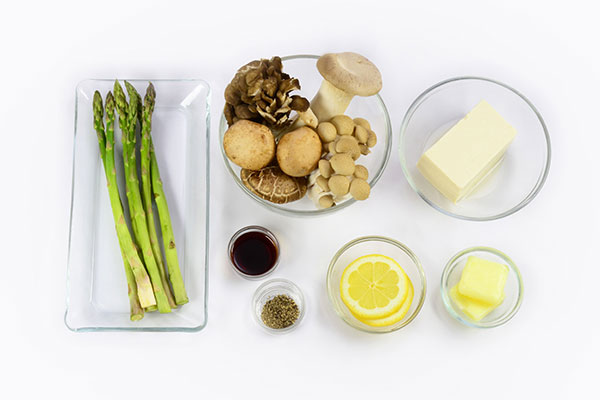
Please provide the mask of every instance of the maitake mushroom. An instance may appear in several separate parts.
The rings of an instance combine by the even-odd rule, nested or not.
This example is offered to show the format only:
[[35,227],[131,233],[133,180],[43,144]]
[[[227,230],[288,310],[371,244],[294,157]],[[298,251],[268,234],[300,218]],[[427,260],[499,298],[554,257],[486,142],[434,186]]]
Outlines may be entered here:
[[224,112],[227,121],[230,126],[239,120],[249,120],[263,124],[276,131],[280,131],[289,126],[292,122],[289,117],[292,110],[301,113],[307,112],[309,103],[305,98],[297,95],[289,95],[292,91],[301,89],[298,79],[292,78],[282,71],[282,62],[280,57],[275,56],[270,60],[264,59],[252,61],[239,69],[231,82],[225,90],[225,98],[226,102]]
[[374,64],[362,55],[350,52],[334,53],[325,54],[318,59],[317,68],[324,79],[318,92],[309,105],[319,121],[328,121],[336,115],[344,114],[352,99],[355,95],[362,96],[369,96],[377,94],[382,89],[382,80],[380,72]]

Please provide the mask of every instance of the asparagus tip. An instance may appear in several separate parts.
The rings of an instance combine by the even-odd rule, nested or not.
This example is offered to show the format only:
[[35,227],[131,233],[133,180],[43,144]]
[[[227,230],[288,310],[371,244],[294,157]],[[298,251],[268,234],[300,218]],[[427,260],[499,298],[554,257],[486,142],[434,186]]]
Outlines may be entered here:
[[102,123],[104,107],[103,109],[103,103],[101,95],[99,91],[95,91],[93,99],[93,108],[94,120],[96,124],[100,124]]
[[127,91],[130,96],[130,102],[133,97],[137,97],[137,91],[133,85],[129,82],[126,80],[125,79],[124,83]]
[[147,112],[152,113],[154,109],[156,94],[155,89],[151,81],[149,84],[147,88],[144,100],[144,106]]
[[105,104],[107,114],[113,114],[115,106],[114,97],[111,91],[108,91],[107,95],[106,96],[106,106]]

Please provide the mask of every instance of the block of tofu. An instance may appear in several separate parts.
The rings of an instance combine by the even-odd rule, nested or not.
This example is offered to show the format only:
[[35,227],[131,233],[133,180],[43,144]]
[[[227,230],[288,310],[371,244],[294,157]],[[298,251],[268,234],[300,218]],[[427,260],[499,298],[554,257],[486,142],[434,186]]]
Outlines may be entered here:
[[486,101],[482,100],[462,119],[451,128],[430,148],[423,154],[417,163],[417,167],[427,180],[448,199],[455,203],[467,196],[501,159],[516,135],[516,130]]
[[506,265],[474,256],[470,256],[467,260],[466,264],[462,272],[461,278],[458,284],[458,292],[462,295],[477,301],[493,305],[500,304],[504,296],[504,289],[508,275],[508,268]]

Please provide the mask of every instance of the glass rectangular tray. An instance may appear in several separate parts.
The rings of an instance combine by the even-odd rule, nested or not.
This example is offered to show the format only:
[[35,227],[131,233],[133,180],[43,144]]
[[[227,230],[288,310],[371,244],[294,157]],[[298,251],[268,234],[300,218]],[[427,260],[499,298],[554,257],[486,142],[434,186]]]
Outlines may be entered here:
[[[147,313],[141,321],[130,321],[126,279],[114,223],[96,134],[93,127],[92,102],[94,91],[99,90],[103,97],[113,88],[113,80],[85,80],[76,87],[74,156],[67,278],[67,303],[64,321],[69,330],[80,332],[95,331],[200,331],[206,324],[209,211],[209,155],[210,87],[203,80],[152,80],[157,92],[152,128],[152,135],[169,206],[182,274],[190,302],[167,314]],[[121,197],[125,202],[125,192],[122,177],[122,158],[121,133],[116,122],[115,133],[116,150],[115,157]],[[129,80],[143,96],[149,80]]]

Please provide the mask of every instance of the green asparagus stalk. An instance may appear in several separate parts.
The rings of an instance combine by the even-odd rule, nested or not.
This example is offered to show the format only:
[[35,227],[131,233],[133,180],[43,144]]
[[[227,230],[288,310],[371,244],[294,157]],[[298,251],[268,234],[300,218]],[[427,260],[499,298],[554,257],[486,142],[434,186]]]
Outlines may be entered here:
[[[125,271],[128,287],[128,296],[130,304],[130,321],[136,321],[142,319],[144,316],[144,308],[141,306],[138,295],[135,278],[132,270],[122,249],[121,250]],[[154,305],[149,307],[155,307]]]
[[130,206],[132,223],[135,236],[140,246],[147,270],[154,289],[158,310],[162,313],[169,313],[171,309],[162,283],[161,278],[151,245],[143,206],[140,191],[137,170],[135,145],[136,141],[136,126],[138,111],[138,102],[135,93],[130,93],[130,101],[128,106],[123,90],[117,80],[114,86],[116,106],[119,116],[119,121],[123,134],[123,153],[128,201]]
[[151,172],[152,188],[159,216],[163,241],[164,251],[170,279],[173,288],[173,292],[177,304],[180,305],[187,303],[188,299],[180,269],[172,226],[166,198],[161,180],[157,161],[153,146],[152,140],[150,139]]
[[[109,166],[109,170],[106,170],[107,177],[107,181],[112,181],[113,186],[117,189],[116,182],[116,174],[114,156],[114,135],[115,109],[114,98],[110,90],[106,97],[106,103],[105,107],[106,113],[106,142],[105,155],[106,159],[105,166]],[[127,259],[123,256],[126,277],[128,285],[128,295],[130,303],[131,315],[130,317],[132,321],[143,319],[144,314],[144,310],[140,304],[136,284],[135,277]],[[145,279],[149,280],[149,277],[145,273]],[[153,307],[156,305],[151,305],[148,307]],[[121,206],[122,209],[122,201]]]
[[132,321],[143,318],[143,308],[156,304],[151,282],[137,251],[126,223],[122,205],[117,186],[114,159],[114,110],[111,115],[113,101],[111,96],[107,97],[108,116],[107,131],[104,130],[103,118],[104,112],[101,95],[96,91],[93,98],[94,126],[98,136],[100,153],[104,167],[111,206],[117,234],[124,262],[127,279]]
[[[127,118],[128,106],[125,96],[120,86],[115,87],[115,93],[117,93],[119,99],[124,99],[118,103],[120,108],[118,113],[119,115],[119,125],[124,129],[128,126],[129,122]],[[129,160],[128,151],[132,144],[128,142],[129,138],[124,130],[122,135],[123,149],[123,164],[126,171],[129,164]],[[132,202],[128,200],[129,215],[133,216],[135,212],[134,207]],[[156,304],[144,308],[145,312],[152,312],[157,310],[158,308]],[[134,234],[133,238],[136,244],[139,257],[143,259],[139,244]],[[126,184],[126,192],[129,193],[129,186]],[[135,226],[135,220],[132,218],[132,227]],[[127,195],[128,199],[130,196],[128,193]]]
[[155,259],[157,264],[164,290],[170,305],[173,308],[178,307],[171,291],[164,264],[158,238],[152,203],[150,173],[150,135],[152,114],[154,106],[155,92],[152,83],[149,84],[145,98],[145,103],[142,107],[141,97],[134,87],[126,81],[125,84],[130,95],[131,102],[131,94],[135,94],[140,112],[138,115],[141,128],[140,169],[142,184],[142,199],[149,233],[150,241]]

